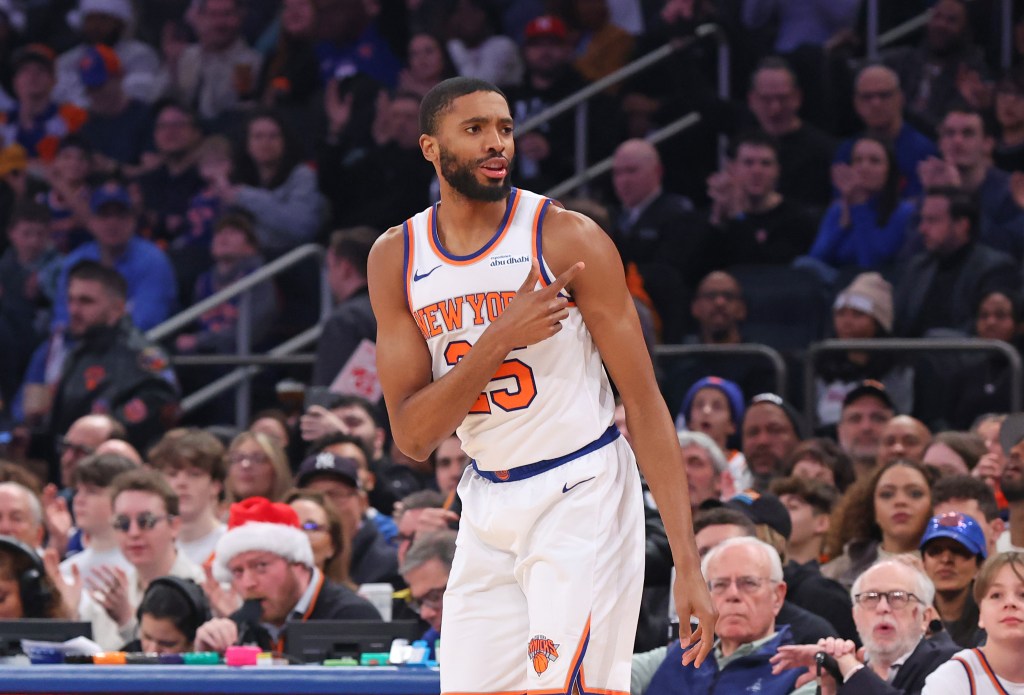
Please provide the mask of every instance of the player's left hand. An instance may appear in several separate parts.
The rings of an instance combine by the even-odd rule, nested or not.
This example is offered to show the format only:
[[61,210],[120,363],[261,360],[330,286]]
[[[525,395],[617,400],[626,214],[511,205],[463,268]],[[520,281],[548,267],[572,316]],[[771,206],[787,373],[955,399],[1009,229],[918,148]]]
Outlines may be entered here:
[[[699,667],[712,650],[718,614],[712,602],[707,584],[697,564],[682,569],[677,563],[677,576],[674,588],[677,612],[680,618],[680,642],[685,651],[682,657],[682,664]],[[689,619],[691,615],[698,619],[698,627],[689,634]]]

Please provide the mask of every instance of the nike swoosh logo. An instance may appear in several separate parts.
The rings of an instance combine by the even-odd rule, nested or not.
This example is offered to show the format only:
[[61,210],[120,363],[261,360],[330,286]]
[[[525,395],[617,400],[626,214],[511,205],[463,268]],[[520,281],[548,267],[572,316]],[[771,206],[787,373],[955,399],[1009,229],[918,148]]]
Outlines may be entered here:
[[413,281],[415,282],[424,279],[430,275],[439,268],[441,267],[440,263],[429,271],[422,275],[414,271]]
[[568,492],[579,485],[583,483],[587,482],[596,478],[595,476],[579,481],[575,483],[571,486],[567,486],[567,484],[563,484],[563,491],[562,489],[563,494]]

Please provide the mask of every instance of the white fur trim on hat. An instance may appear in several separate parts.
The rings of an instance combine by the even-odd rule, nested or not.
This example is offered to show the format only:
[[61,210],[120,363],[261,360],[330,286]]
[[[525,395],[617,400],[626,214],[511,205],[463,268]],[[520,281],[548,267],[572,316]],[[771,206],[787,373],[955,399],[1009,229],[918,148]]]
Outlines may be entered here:
[[250,551],[267,551],[280,556],[291,562],[301,563],[311,568],[315,567],[313,553],[306,533],[298,528],[281,524],[257,522],[249,522],[229,530],[217,542],[212,570],[215,579],[220,582],[230,583],[233,577],[227,566],[230,561],[239,554]]

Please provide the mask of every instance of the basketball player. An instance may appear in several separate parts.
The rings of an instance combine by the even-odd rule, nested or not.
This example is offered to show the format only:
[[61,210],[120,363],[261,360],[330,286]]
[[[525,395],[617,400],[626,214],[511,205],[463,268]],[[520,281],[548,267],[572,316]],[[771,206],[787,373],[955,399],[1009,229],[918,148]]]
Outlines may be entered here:
[[511,187],[509,173],[514,152],[513,124],[505,96],[489,82],[455,77],[432,88],[420,106],[421,150],[439,174],[442,201],[382,235],[369,257],[369,288],[378,324],[378,368],[396,442],[411,457],[422,461],[455,429],[473,460],[457,488],[463,503],[457,551],[445,594],[440,652],[442,693],[626,693],[644,569],[644,525],[639,480],[632,452],[613,425],[613,396],[602,360],[621,392],[640,464],[663,512],[680,578],[674,591],[680,614],[699,619],[683,661],[699,665],[711,649],[716,616],[700,571],[693,537],[685,473],[673,424],[658,389],[616,248],[595,223],[536,194]]

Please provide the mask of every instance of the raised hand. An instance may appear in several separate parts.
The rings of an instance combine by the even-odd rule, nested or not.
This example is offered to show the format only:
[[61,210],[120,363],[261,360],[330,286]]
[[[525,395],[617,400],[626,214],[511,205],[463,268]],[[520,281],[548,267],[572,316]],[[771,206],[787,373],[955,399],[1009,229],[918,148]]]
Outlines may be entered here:
[[107,613],[120,627],[128,624],[132,617],[133,611],[129,596],[129,581],[127,576],[121,568],[114,566],[100,566],[94,570],[94,575],[86,580],[86,587],[90,592],[92,598],[104,608]]
[[209,601],[213,615],[217,617],[228,617],[242,606],[242,600],[232,588],[225,588],[213,577],[212,570],[209,566],[204,566],[205,578],[203,585],[203,589]]
[[66,500],[60,496],[57,487],[51,483],[44,488],[42,499],[44,511],[44,524],[47,530],[48,538],[48,546],[54,549],[59,555],[63,555],[67,548],[69,535],[73,524],[72,518],[67,506]]
[[77,565],[71,563],[71,580],[67,582],[59,568],[60,558],[56,550],[48,547],[43,553],[42,559],[47,576],[57,589],[65,608],[66,615],[73,619],[78,619],[78,608],[80,604],[83,582]]
[[536,286],[540,278],[539,262],[533,258],[528,276],[502,314],[492,325],[493,330],[500,331],[509,350],[515,347],[535,344],[552,336],[561,330],[561,321],[568,317],[568,300],[558,294],[585,268],[583,262],[578,262],[565,271],[549,285],[538,289]]

